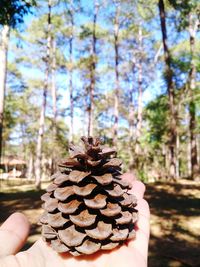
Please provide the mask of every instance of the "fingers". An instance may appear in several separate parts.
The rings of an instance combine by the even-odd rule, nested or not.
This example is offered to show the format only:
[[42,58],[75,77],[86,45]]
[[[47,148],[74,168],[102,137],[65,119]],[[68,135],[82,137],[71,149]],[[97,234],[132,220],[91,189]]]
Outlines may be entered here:
[[145,185],[141,182],[137,180],[135,181],[133,181],[132,185],[132,189],[128,191],[130,192],[128,193],[134,194],[136,196],[137,200],[139,200],[143,198],[145,190]]
[[149,237],[150,227],[150,215],[149,206],[147,202],[143,199],[140,199],[136,208],[138,209],[139,217],[137,224],[136,237],[137,238],[129,242],[129,246],[135,249],[140,252],[145,259],[147,258],[148,248]]
[[19,213],[14,213],[1,225],[0,230],[0,257],[9,255],[14,254],[20,250],[20,249],[24,244],[27,238],[29,231],[29,223],[27,219],[23,214]]
[[122,176],[123,179],[127,180],[132,183],[132,188],[129,192],[133,194],[137,197],[138,202],[136,208],[138,211],[139,218],[137,222],[137,224],[136,239],[129,242],[129,246],[134,249],[136,249],[141,253],[145,260],[147,258],[148,248],[149,237],[150,227],[150,215],[149,206],[148,204],[143,198],[145,190],[145,185],[141,182],[137,180],[136,179],[131,173],[127,173]]
[[124,173],[122,176],[122,179],[129,181],[132,185],[133,181],[137,180],[136,176],[134,174],[130,173],[126,172],[128,173]]
[[135,179],[137,178],[132,174],[130,173],[126,173],[122,175],[122,179],[127,181],[131,183],[132,187],[132,189],[128,191],[130,192],[128,193],[134,194],[137,198],[138,200],[143,198],[145,190],[145,185],[140,181]]

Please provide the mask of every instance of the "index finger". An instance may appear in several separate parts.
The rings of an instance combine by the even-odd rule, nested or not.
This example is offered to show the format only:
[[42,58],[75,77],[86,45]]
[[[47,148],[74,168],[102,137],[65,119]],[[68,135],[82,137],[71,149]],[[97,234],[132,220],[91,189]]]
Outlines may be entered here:
[[143,198],[145,190],[145,185],[140,181],[135,179],[137,178],[132,174],[130,173],[126,173],[121,176],[123,180],[125,180],[129,182],[132,186],[132,187],[129,191],[129,193],[134,194],[138,200]]

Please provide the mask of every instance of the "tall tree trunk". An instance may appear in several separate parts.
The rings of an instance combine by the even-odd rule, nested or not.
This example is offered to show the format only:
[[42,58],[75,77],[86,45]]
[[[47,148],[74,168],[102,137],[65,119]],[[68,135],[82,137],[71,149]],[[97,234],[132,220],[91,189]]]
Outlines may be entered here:
[[97,58],[96,47],[97,38],[96,37],[96,27],[97,17],[99,9],[99,5],[98,1],[94,1],[94,9],[93,26],[92,37],[91,56],[92,62],[90,68],[90,80],[89,93],[89,97],[88,116],[88,136],[92,136],[93,135],[94,125],[94,100],[95,82],[96,63]]
[[200,165],[200,134],[197,134],[197,139],[196,137],[197,141],[197,160],[199,167]]
[[180,138],[179,133],[177,133],[176,140],[176,178],[179,179],[180,175],[180,162],[179,158],[180,148]]
[[167,39],[166,18],[164,2],[163,0],[159,0],[158,6],[159,6],[160,21],[161,23],[162,38],[164,51],[165,65],[165,75],[167,84],[168,100],[169,109],[170,113],[169,128],[169,147],[170,159],[169,174],[170,178],[174,180],[176,177],[176,151],[175,153],[176,147],[176,138],[177,132],[176,134],[177,129],[176,125],[177,123],[176,119],[177,119],[176,113],[175,102],[175,90],[173,80],[173,71],[171,65],[171,57],[170,52],[168,48]]
[[167,170],[168,170],[169,166],[168,157],[168,152],[167,147],[165,143],[162,143],[162,152],[164,159],[163,164],[164,162],[164,169]]
[[1,31],[1,35],[0,54],[0,161],[1,163],[2,153],[3,140],[2,142],[3,134],[3,125],[4,107],[4,102],[6,85],[6,81],[7,65],[7,56],[8,50],[9,34],[10,30],[8,25],[4,25]]
[[48,0],[48,23],[47,38],[46,57],[46,67],[44,84],[43,91],[42,104],[40,116],[39,125],[38,137],[37,141],[36,154],[35,174],[36,175],[35,180],[35,184],[38,189],[41,187],[41,171],[42,165],[41,167],[42,157],[42,146],[44,133],[45,119],[46,106],[47,96],[48,84],[50,69],[50,58],[51,38],[51,0]]
[[33,161],[34,163],[33,159],[33,155],[31,152],[30,154],[28,162],[28,166],[27,175],[28,180],[31,180],[33,176],[34,168],[34,166]]
[[[176,163],[176,178],[179,179],[180,177],[180,134],[177,128],[176,139],[176,148],[175,152],[176,154],[175,161],[176,159],[175,165]],[[181,112],[180,100],[179,102],[178,100],[177,107],[177,116],[178,118]],[[182,96],[181,97],[182,99]]]
[[69,72],[69,82],[70,100],[70,137],[70,141],[73,142],[74,136],[74,106],[73,87],[73,49],[74,31],[74,15],[73,0],[71,0],[70,3],[70,12],[69,10],[71,28],[70,29],[69,49],[69,65],[70,63]]
[[191,163],[191,146],[190,137],[190,133],[188,134],[187,149],[187,177],[191,177],[192,172]]
[[57,134],[57,101],[56,84],[56,43],[55,39],[53,40],[52,41],[52,56],[51,73],[51,79],[52,77],[51,84],[52,101],[53,105],[53,128],[54,140],[56,140]]
[[194,97],[194,91],[196,87],[196,75],[195,54],[195,37],[199,22],[197,21],[194,26],[193,23],[193,18],[192,14],[189,14],[189,28],[190,42],[190,46],[191,62],[189,76],[189,87],[188,85],[189,91],[189,95],[190,99],[189,106],[189,122],[190,140],[190,144],[191,152],[190,150],[191,158],[191,175],[192,179],[195,179],[200,178],[200,170],[198,165],[198,161],[197,146],[195,128],[196,130],[196,107]]
[[143,109],[142,104],[142,98],[143,94],[142,85],[143,77],[142,58],[142,50],[143,36],[141,27],[139,27],[138,37],[139,45],[139,61],[137,65],[138,71],[138,105],[137,116],[136,135],[136,145],[135,149],[136,151],[136,155],[138,155],[141,153],[140,140],[142,124],[142,113]]
[[[56,82],[56,43],[55,39],[52,39],[51,48],[52,49],[51,54],[51,92],[52,96],[53,112],[53,138],[54,146],[56,146],[57,140],[58,131],[57,130],[57,101]],[[56,166],[56,157],[55,153],[52,153],[51,158],[51,172],[52,174],[55,172]]]
[[129,94],[129,113],[128,117],[129,127],[129,155],[130,159],[129,162],[130,162],[129,166],[129,170],[132,171],[134,166],[134,160],[133,145],[134,129],[134,113],[133,96],[133,88],[131,88],[131,90]]
[[119,113],[119,95],[120,91],[119,84],[119,23],[120,7],[118,3],[117,2],[116,6],[114,22],[114,41],[115,59],[115,82],[114,101],[114,116],[113,135],[113,145],[117,146],[118,135],[118,131]]
[[187,130],[186,137],[187,135],[186,148],[186,162],[187,168],[186,175],[188,178],[191,177],[191,152],[190,154],[191,150],[190,136],[189,123],[189,112],[187,108],[186,107],[185,114],[185,119],[187,126],[188,124]]

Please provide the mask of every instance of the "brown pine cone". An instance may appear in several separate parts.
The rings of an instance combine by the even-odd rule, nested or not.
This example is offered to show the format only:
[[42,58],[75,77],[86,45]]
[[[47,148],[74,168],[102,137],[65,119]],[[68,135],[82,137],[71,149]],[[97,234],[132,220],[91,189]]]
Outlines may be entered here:
[[121,170],[120,166],[122,162],[117,158],[115,149],[101,146],[98,138],[86,137],[80,138],[84,143],[84,148],[73,145],[70,146],[70,157],[60,164],[60,170],[52,176],[53,182],[47,187],[46,192],[41,198],[44,202],[43,207],[45,211],[40,218],[40,222],[42,225],[42,235],[45,240],[50,243],[51,247],[60,253],[68,251],[75,256],[86,254],[91,254],[101,249],[108,250],[115,248],[126,240],[135,237],[135,223],[137,219],[136,200],[135,196],[128,193],[131,185],[120,178],[121,174]]

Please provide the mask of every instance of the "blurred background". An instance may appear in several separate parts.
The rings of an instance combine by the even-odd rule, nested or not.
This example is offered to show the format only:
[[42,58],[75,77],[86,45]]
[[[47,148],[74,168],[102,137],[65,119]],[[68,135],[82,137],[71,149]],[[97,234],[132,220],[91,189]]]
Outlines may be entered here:
[[50,175],[56,171],[58,162],[66,157],[69,142],[79,143],[82,135],[100,136],[105,143],[117,147],[119,157],[123,159],[123,171],[130,171],[147,185],[146,198],[149,202],[151,210],[151,234],[149,254],[149,266],[200,266],[199,250],[200,214],[199,210],[200,186],[200,5],[198,0],[48,0],[0,0],[0,201],[0,223],[14,211],[23,211],[32,223],[31,235],[26,246],[30,246],[38,238],[40,231],[37,220],[41,210],[40,195],[48,184]]

